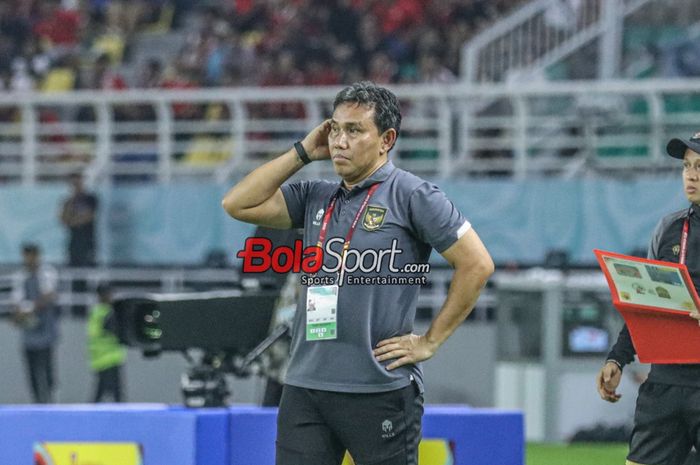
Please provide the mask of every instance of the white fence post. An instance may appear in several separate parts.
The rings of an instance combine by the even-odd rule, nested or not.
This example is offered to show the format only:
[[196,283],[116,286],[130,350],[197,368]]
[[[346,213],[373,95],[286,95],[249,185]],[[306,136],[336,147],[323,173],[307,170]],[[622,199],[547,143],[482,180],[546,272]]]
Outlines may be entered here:
[[232,175],[236,168],[243,165],[246,157],[246,132],[247,111],[240,99],[233,99],[227,103],[231,116],[231,122],[230,135],[232,139],[232,152],[231,156],[223,168],[217,171],[216,176],[217,183],[226,183]]
[[21,107],[21,115],[22,121],[21,125],[22,131],[22,183],[26,185],[34,185],[37,175],[37,165],[36,161],[38,144],[37,139],[37,124],[36,120],[37,116],[33,101],[25,101]]
[[528,150],[527,125],[528,110],[527,106],[526,97],[522,95],[516,95],[513,100],[515,123],[514,167],[514,174],[517,179],[522,179],[526,177],[528,164],[527,155]]
[[624,14],[620,0],[601,0],[601,19],[602,23],[601,36],[599,42],[599,58],[598,79],[609,79],[618,76],[620,62],[622,41],[622,31],[624,18]]
[[441,96],[436,99],[438,111],[438,129],[437,133],[438,137],[438,154],[440,174],[444,179],[453,174],[452,165],[452,119],[453,113],[451,110],[450,103],[446,97]]
[[664,111],[661,97],[657,93],[649,92],[645,96],[649,106],[650,118],[650,127],[651,129],[649,137],[649,154],[652,160],[658,163],[663,157],[661,152],[661,148],[663,135],[663,117]]
[[[306,117],[307,132],[309,132],[323,121],[323,115],[320,106],[320,102],[317,100],[308,99],[305,103]],[[313,177],[317,177],[321,175],[321,169],[324,163],[312,163],[308,168]]]
[[162,98],[157,100],[156,110],[158,117],[158,145],[159,149],[158,158],[158,179],[162,182],[169,182],[172,176],[173,138],[173,116],[171,107],[172,103]]
[[98,179],[103,175],[108,182],[111,181],[110,171],[112,154],[111,151],[111,144],[113,132],[113,113],[108,103],[104,100],[97,103],[97,124],[96,143],[95,158],[92,163],[89,175],[92,181]]

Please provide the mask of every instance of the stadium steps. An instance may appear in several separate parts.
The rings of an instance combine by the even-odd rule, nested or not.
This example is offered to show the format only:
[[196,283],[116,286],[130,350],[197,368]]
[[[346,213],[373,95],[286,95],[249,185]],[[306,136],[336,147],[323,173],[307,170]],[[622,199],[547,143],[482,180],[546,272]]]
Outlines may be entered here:
[[131,56],[129,64],[124,69],[127,78],[134,77],[132,73],[136,72],[143,63],[152,58],[158,58],[165,65],[174,61],[183,45],[186,39],[186,34],[182,31],[173,31],[165,33],[140,33],[135,37],[133,42]]

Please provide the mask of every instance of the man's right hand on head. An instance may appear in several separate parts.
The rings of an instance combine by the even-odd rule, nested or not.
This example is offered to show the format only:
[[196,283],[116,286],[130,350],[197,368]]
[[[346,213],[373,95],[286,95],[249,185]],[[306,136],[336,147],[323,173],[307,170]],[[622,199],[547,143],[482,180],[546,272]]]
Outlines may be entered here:
[[311,131],[301,142],[310,159],[314,161],[328,159],[330,158],[330,150],[328,144],[328,138],[331,126],[331,120],[327,119]]
[[620,368],[615,362],[607,361],[601,369],[596,378],[597,391],[602,399],[613,403],[618,401],[621,397],[616,391],[621,379],[622,370]]

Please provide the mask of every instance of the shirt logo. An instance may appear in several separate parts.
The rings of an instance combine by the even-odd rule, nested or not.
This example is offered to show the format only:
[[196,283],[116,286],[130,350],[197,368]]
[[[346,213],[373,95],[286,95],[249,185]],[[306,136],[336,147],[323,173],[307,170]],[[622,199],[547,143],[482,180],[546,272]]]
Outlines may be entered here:
[[393,423],[389,420],[388,419],[383,421],[381,425],[383,433],[381,436],[384,439],[388,439],[394,437],[396,433],[393,430]]
[[321,220],[323,216],[324,212],[324,209],[319,209],[317,213],[316,212],[315,220],[312,221],[313,225],[318,226],[322,225],[321,224]]
[[674,255],[679,255],[680,249],[680,245],[677,244],[672,247],[672,251]]
[[368,231],[373,231],[378,230],[382,226],[386,216],[387,209],[382,207],[374,206],[368,206],[365,212],[362,223],[364,229]]

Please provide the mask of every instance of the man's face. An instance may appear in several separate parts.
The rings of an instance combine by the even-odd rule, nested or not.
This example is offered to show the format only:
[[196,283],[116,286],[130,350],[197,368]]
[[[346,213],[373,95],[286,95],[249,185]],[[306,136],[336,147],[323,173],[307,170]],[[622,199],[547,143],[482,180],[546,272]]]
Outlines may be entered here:
[[374,122],[374,109],[366,106],[352,103],[338,105],[333,114],[328,140],[331,157],[336,172],[347,184],[356,184],[370,174],[385,161],[390,145],[387,145],[386,134],[380,134]]
[[697,153],[689,149],[687,149],[684,156],[683,165],[683,180],[684,192],[689,201],[695,204],[700,204],[700,154]]
[[37,253],[30,251],[24,251],[22,254],[23,258],[23,262],[26,269],[31,270],[36,269],[39,263],[39,257]]

